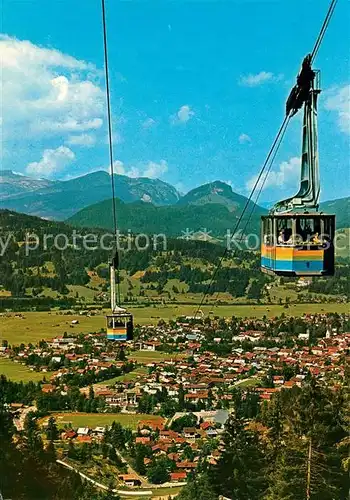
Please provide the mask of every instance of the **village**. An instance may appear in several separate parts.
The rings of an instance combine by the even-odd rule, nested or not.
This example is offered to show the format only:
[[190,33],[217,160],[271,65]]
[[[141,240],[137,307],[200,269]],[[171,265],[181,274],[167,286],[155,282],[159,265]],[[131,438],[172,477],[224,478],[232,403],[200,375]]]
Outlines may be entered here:
[[215,464],[220,456],[220,437],[231,414],[241,413],[249,426],[250,418],[256,416],[259,406],[268,404],[275,393],[301,386],[312,377],[327,385],[335,387],[343,384],[350,341],[350,316],[343,314],[317,314],[295,318],[283,316],[271,319],[207,318],[182,317],[168,323],[162,320],[158,325],[138,326],[134,340],[121,345],[107,340],[104,332],[74,335],[70,332],[36,344],[13,346],[4,341],[0,352],[1,357],[26,366],[29,370],[42,373],[42,380],[35,385],[36,401],[14,401],[10,404],[18,431],[23,428],[25,418],[29,411],[37,411],[43,434],[52,426],[59,459],[66,465],[86,468],[97,452],[113,467],[106,474],[106,480],[115,478],[119,487],[148,487],[161,484],[169,487],[183,484],[204,463]]

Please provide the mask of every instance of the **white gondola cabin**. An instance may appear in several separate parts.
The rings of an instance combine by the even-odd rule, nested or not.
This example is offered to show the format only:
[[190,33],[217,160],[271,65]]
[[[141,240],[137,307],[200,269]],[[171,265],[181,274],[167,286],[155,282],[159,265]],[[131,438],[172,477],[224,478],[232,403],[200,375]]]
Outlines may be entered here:
[[301,178],[299,191],[294,197],[278,202],[273,208],[269,215],[262,217],[261,256],[261,271],[271,274],[290,276],[330,276],[334,274],[334,254],[335,216],[318,212],[320,189],[317,132],[317,99],[321,91],[319,87],[319,73],[311,69],[312,55],[304,57],[301,70],[297,78],[297,83],[293,88],[287,101],[286,110],[287,117],[291,117],[304,106],[301,166]]
[[133,316],[129,313],[124,310],[106,316],[107,322],[107,339],[110,340],[123,342],[133,339]]
[[118,265],[118,253],[116,252],[114,257],[110,263],[110,283],[111,305],[111,314],[106,316],[107,329],[107,339],[112,341],[123,342],[133,339],[133,316],[123,308],[117,305],[116,300],[116,275],[115,270]]
[[320,213],[306,214],[289,213],[291,214],[276,214],[262,217],[262,224],[261,268],[263,272],[285,276],[329,276],[334,274],[334,250],[333,245],[335,225],[335,216]]

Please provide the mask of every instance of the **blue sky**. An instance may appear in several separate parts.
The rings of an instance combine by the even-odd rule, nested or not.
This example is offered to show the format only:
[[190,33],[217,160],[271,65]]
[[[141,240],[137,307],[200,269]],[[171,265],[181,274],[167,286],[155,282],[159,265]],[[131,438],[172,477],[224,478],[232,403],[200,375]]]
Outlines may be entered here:
[[[302,59],[312,48],[329,4],[328,0],[311,0],[141,1],[106,0],[116,171],[134,176],[146,175],[170,182],[183,192],[204,183],[218,179],[231,183],[234,190],[247,194],[283,118],[285,100],[294,81]],[[3,105],[3,167],[36,176],[65,179],[103,168],[108,168],[100,0],[62,0],[51,2],[44,0],[3,0],[1,51],[5,53]],[[347,196],[349,183],[349,1],[340,0],[315,64],[322,72],[322,89],[319,110],[320,161],[323,199]],[[295,116],[290,126],[261,200],[275,200],[292,194],[298,186],[301,116]]]

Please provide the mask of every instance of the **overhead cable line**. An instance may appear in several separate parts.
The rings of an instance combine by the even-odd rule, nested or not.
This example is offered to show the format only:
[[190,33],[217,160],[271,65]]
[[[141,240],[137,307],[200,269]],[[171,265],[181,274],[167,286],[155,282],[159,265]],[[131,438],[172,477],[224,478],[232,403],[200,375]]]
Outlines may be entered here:
[[313,50],[311,54],[311,63],[312,63],[317,55],[319,48],[321,44],[332,17],[338,0],[332,0],[330,5],[326,16],[314,46]]
[[[271,158],[263,180],[261,181],[258,193],[253,203],[249,214],[240,236],[237,240],[238,242],[242,242],[245,234],[253,215],[263,189],[267,180],[269,174],[273,165],[284,137],[291,117],[289,115],[284,123],[284,127],[283,127],[277,143],[273,154]],[[218,290],[215,301],[217,301],[220,293]],[[235,256],[236,252],[232,253],[232,258]],[[228,271],[226,271],[227,276]]]
[[108,128],[108,136],[109,152],[110,168],[112,199],[112,203],[113,225],[115,241],[115,257],[117,280],[118,306],[120,304],[120,297],[119,260],[118,237],[118,232],[116,210],[115,182],[114,175],[113,145],[112,122],[109,77],[108,52],[107,36],[106,17],[105,0],[101,0],[102,12],[103,41],[104,49],[104,63],[105,69],[106,91],[107,116]]
[[[259,174],[256,180],[252,190],[237,221],[235,226],[233,230],[233,236],[235,235],[246,212],[254,194],[259,184],[266,167],[269,161],[273,154],[275,148],[279,141],[281,135],[290,116],[286,116],[283,121],[281,126],[274,140],[272,145]],[[218,264],[215,269],[211,279],[204,292],[200,303],[195,314],[197,316],[203,304],[206,297],[209,293],[211,289],[213,283],[218,271],[221,267],[224,260],[228,252],[228,247],[226,246],[225,250]]]

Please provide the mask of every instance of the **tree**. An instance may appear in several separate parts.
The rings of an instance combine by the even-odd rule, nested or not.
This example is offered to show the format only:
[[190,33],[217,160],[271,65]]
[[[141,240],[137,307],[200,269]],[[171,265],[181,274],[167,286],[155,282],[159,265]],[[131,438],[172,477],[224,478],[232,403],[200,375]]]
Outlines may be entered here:
[[177,403],[171,398],[167,398],[161,405],[160,414],[163,416],[168,418],[173,416],[176,412],[178,407]]
[[122,468],[123,467],[123,463],[119,456],[118,455],[114,447],[112,446],[110,446],[108,450],[108,457],[110,461],[114,463],[118,468]]
[[162,457],[153,462],[148,469],[147,474],[148,479],[151,483],[156,484],[161,484],[169,480],[170,476],[169,471],[170,465],[168,459]]
[[89,399],[90,401],[94,400],[95,395],[94,392],[93,386],[90,386],[89,389]]
[[57,427],[55,418],[54,417],[50,417],[48,421],[48,424],[46,428],[46,436],[49,441],[54,441],[58,439],[59,437],[59,432]]
[[75,458],[76,460],[76,450],[73,442],[70,439],[68,446],[68,457],[74,460]]
[[46,456],[49,461],[54,462],[55,462],[56,458],[56,452],[53,440],[50,440],[46,448]]
[[122,361],[126,361],[127,359],[127,355],[126,357],[125,350],[122,348],[120,348],[118,352],[118,360]]
[[182,431],[184,427],[192,427],[197,425],[197,417],[192,413],[188,413],[183,416],[178,418],[172,422],[171,427],[171,429],[177,432],[181,432]]
[[123,428],[121,424],[118,422],[113,421],[110,431],[110,442],[118,449],[123,449],[125,448],[126,440],[126,436]]
[[264,469],[266,465],[264,458],[264,452],[257,433],[245,428],[244,420],[232,416],[226,424],[223,440],[225,449],[220,458],[217,465],[210,471],[211,479],[217,493],[233,499],[246,500],[260,500],[263,493],[266,487],[266,480],[264,476]]
[[150,448],[142,444],[136,444],[134,451],[134,460],[133,462],[135,470],[140,474],[143,475],[146,473],[146,468],[144,463],[144,459],[149,456],[151,455],[152,451]]
[[182,383],[181,385],[180,383],[179,387],[178,396],[178,402],[180,411],[184,409],[185,407],[185,397],[184,399],[185,394]]
[[214,490],[209,478],[206,474],[191,479],[188,482],[177,497],[176,496],[177,500],[218,500],[218,495]]

